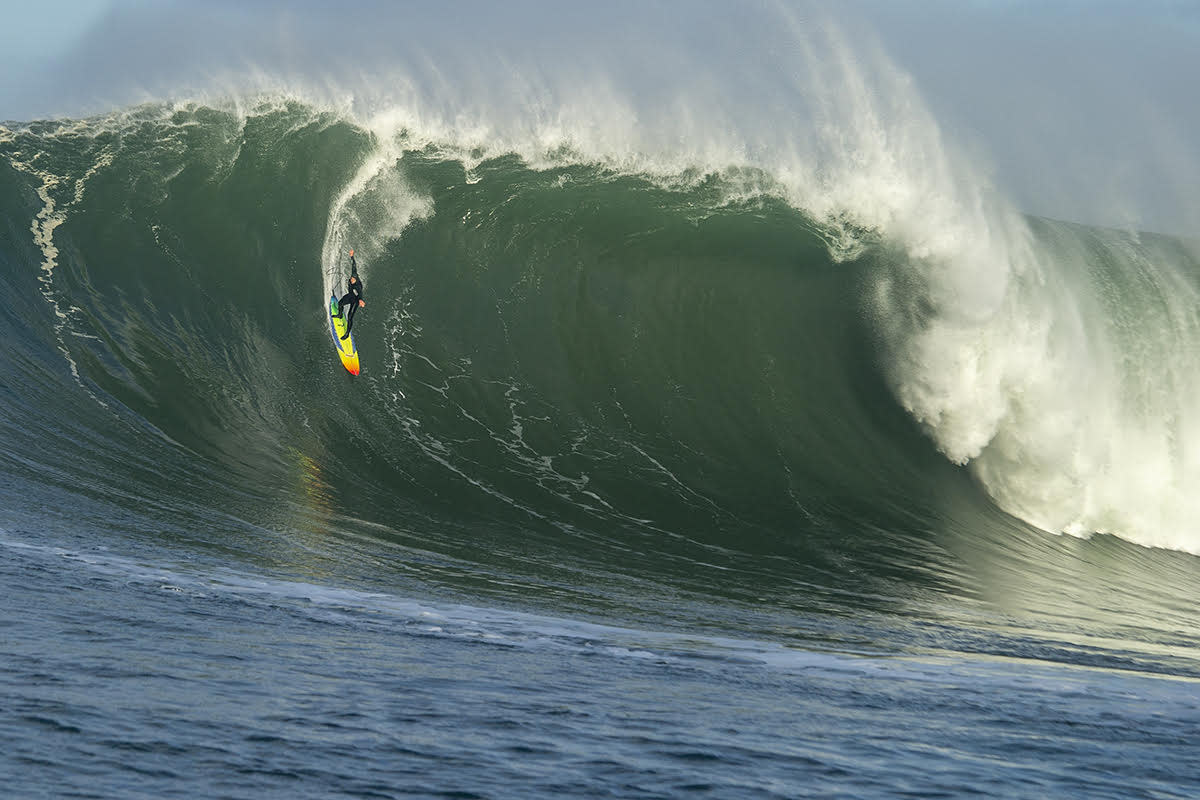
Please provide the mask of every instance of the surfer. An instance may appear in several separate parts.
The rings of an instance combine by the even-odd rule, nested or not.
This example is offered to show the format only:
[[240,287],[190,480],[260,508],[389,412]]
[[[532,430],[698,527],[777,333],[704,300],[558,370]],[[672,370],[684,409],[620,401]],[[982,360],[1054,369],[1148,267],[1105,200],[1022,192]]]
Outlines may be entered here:
[[350,249],[350,257],[352,270],[348,282],[348,291],[338,302],[338,310],[334,316],[342,318],[344,306],[350,305],[349,311],[346,317],[346,331],[340,338],[344,340],[349,337],[354,315],[358,307],[365,307],[365,302],[363,298],[363,284],[358,275],[353,249]]

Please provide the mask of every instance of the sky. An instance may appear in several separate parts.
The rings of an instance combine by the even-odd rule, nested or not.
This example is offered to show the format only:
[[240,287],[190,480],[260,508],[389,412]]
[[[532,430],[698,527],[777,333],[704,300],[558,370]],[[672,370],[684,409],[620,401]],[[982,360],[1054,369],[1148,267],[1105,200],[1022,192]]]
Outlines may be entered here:
[[27,98],[26,85],[37,81],[67,52],[112,8],[113,0],[55,0],[53,12],[48,11],[47,4],[6,2],[0,12],[0,119],[22,119],[40,105]]
[[405,69],[424,77],[426,97],[439,89],[497,104],[494,71],[529,72],[527,83],[559,87],[608,71],[617,87],[635,85],[628,75],[670,76],[664,81],[641,80],[641,90],[658,105],[670,104],[675,83],[723,73],[729,85],[712,88],[731,97],[730,104],[773,103],[766,88],[781,83],[798,65],[770,23],[777,16],[798,21],[798,38],[812,20],[833,17],[849,41],[877,43],[898,70],[910,76],[917,94],[951,141],[980,155],[1003,191],[1024,211],[1063,219],[1200,236],[1200,19],[1200,3],[1192,0],[850,0],[612,0],[602,3],[524,0],[429,3],[358,0],[330,3],[313,0],[209,0],[199,3],[164,0],[57,0],[53,14],[34,4],[5,4],[0,44],[0,121],[95,113],[128,104],[238,85],[250,74],[263,86],[280,77],[359,96],[395,85]]
[[968,0],[853,2],[879,33],[894,60],[912,74],[940,124],[958,139],[982,141],[1001,178],[1025,212],[1114,226],[1154,229],[1200,237],[1200,3],[1193,0],[1058,0],[987,2]]

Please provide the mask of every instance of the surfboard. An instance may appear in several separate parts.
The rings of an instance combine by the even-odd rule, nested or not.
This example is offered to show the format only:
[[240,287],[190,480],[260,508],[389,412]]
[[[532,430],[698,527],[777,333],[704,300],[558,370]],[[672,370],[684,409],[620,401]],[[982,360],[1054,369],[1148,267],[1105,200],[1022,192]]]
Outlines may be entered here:
[[346,333],[346,322],[344,317],[335,316],[338,309],[338,300],[335,295],[331,295],[328,310],[332,335],[342,364],[351,375],[358,375],[360,370],[359,358],[352,333],[345,340],[340,337]]

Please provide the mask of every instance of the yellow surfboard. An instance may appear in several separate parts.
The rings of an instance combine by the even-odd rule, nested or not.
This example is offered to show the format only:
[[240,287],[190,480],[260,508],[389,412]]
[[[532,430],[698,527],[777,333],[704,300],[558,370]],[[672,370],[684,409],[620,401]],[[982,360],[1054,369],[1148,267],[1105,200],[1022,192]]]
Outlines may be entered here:
[[345,339],[340,338],[346,333],[346,322],[344,316],[337,316],[338,306],[337,296],[331,295],[328,311],[330,319],[331,331],[342,364],[351,375],[358,375],[360,370],[359,358],[352,333]]

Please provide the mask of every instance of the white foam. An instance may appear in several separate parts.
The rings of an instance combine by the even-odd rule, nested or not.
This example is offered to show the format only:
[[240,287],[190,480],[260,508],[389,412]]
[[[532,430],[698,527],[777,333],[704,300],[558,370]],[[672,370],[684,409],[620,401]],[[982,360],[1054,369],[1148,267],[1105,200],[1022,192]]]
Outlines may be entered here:
[[[112,164],[114,152],[111,146],[103,146],[83,175],[72,180],[69,176],[57,174],[39,164],[40,152],[28,157],[21,151],[10,155],[8,161],[12,167],[33,177],[41,184],[35,190],[44,205],[30,222],[30,229],[34,243],[42,253],[39,281],[41,293],[54,315],[53,326],[58,349],[66,362],[75,381],[101,406],[108,407],[83,381],[66,339],[67,334],[87,338],[71,326],[72,316],[83,312],[73,306],[62,307],[55,286],[55,271],[58,266],[59,251],[54,240],[55,230],[67,221],[69,211],[82,202],[88,181],[100,171]],[[77,124],[57,131],[50,136],[68,135],[78,136],[84,133]],[[63,184],[67,184],[70,194],[63,198],[58,190]]]
[[428,217],[433,211],[431,198],[420,195],[408,186],[398,165],[404,143],[394,135],[381,139],[375,138],[375,148],[335,199],[330,209],[321,257],[326,296],[340,292],[342,283],[349,274],[348,251],[354,247],[364,281],[370,273],[373,255],[379,253],[388,241],[400,236],[405,228],[415,220]]

